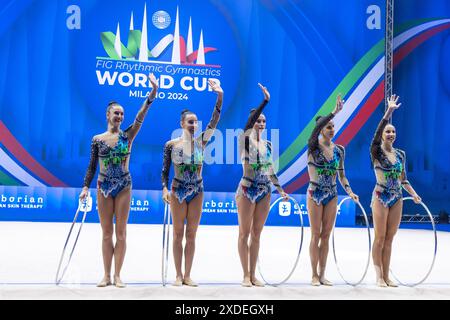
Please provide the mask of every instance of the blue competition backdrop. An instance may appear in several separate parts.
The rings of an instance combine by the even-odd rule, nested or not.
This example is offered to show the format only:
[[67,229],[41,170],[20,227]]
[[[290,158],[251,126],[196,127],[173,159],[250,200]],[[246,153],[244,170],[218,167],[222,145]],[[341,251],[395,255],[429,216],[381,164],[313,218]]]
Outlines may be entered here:
[[[106,130],[105,109],[109,101],[116,100],[125,107],[125,125],[130,124],[150,89],[145,79],[150,71],[160,80],[160,91],[134,144],[131,165],[134,190],[130,223],[158,223],[162,221],[162,203],[160,199],[160,177],[163,144],[177,134],[180,110],[188,108],[196,112],[204,128],[210,117],[216,97],[205,84],[208,78],[219,80],[225,92],[224,107],[218,129],[206,153],[214,162],[204,167],[206,193],[203,223],[220,224],[237,224],[233,195],[243,171],[237,160],[237,140],[233,133],[245,124],[249,110],[260,103],[262,95],[256,84],[261,81],[270,90],[271,100],[265,111],[268,122],[268,137],[272,140],[280,180],[287,192],[294,194],[302,207],[308,179],[306,171],[306,144],[317,114],[324,115],[331,111],[337,94],[341,93],[346,101],[344,109],[335,120],[337,135],[335,141],[346,146],[346,174],[367,209],[375,180],[370,165],[369,144],[383,112],[385,0],[289,0],[285,1],[259,0],[237,1],[232,0],[146,1],[77,0],[71,1],[3,0],[0,5],[0,204],[0,220],[67,221],[72,217],[89,158],[91,137]],[[447,124],[450,113],[450,3],[446,1],[397,0],[395,6],[395,56],[394,91],[401,96],[402,107],[395,113],[393,121],[398,131],[396,145],[407,152],[407,167],[409,179],[433,212],[450,209],[450,137]],[[342,225],[354,225],[355,206],[348,202],[339,219]],[[271,214],[267,224],[294,224],[299,222],[291,215]],[[226,210],[211,210],[212,203],[225,206]]]

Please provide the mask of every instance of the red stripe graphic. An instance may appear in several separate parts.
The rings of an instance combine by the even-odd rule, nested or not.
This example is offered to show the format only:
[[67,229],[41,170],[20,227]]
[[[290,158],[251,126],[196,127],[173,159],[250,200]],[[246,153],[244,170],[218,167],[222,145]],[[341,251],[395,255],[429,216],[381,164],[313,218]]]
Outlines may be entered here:
[[60,187],[67,187],[67,185],[49,172],[30,155],[15,138],[12,134],[3,123],[4,122],[0,121],[0,141],[14,157],[18,160],[27,168],[46,183],[51,186]]

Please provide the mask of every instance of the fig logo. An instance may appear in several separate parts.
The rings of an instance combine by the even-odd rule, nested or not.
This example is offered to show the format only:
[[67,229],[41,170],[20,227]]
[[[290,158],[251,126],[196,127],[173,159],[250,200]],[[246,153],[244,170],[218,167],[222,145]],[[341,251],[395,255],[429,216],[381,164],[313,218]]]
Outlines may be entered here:
[[286,201],[281,201],[279,204],[278,208],[279,210],[279,215],[282,216],[289,216],[291,213],[291,203]]
[[152,17],[152,21],[154,26],[159,29],[165,29],[170,25],[171,21],[170,15],[167,12],[163,11],[158,11],[154,13]]
[[[217,51],[217,49],[212,47],[205,47],[204,40],[203,30],[200,31],[197,50],[194,52],[194,41],[192,27],[192,18],[190,16],[187,40],[180,34],[180,23],[183,22],[179,15],[179,9],[177,6],[173,33],[169,33],[159,40],[153,48],[149,50],[149,43],[151,39],[151,33],[147,28],[147,9],[145,3],[144,7],[142,25],[141,30],[135,30],[133,12],[131,12],[131,16],[127,42],[126,47],[122,42],[122,38],[120,32],[120,25],[118,21],[115,35],[112,31],[101,32],[101,40],[108,59],[117,60],[132,60],[142,62],[153,62],[174,64],[201,65],[206,65],[206,54],[213,51]],[[152,20],[153,26],[160,30],[167,29],[171,23],[171,17],[166,11],[156,11],[152,16]],[[170,61],[162,61],[157,59],[172,45],[172,53]]]

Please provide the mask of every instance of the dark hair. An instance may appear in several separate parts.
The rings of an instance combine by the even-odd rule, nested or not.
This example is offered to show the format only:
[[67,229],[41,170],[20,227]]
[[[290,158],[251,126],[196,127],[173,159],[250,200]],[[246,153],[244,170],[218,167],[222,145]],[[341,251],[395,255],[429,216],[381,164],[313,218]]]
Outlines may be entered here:
[[188,109],[184,109],[181,111],[181,115],[180,120],[183,121],[184,121],[185,117],[189,114],[195,114]]
[[315,120],[316,124],[322,117],[323,119],[323,117],[319,115],[319,117],[318,115]]
[[119,103],[115,101],[110,101],[107,106],[107,110],[106,110],[107,112],[111,110],[110,109],[113,107],[111,106],[118,105],[119,105]]
[[[256,108],[252,108],[249,113],[251,115],[258,109]],[[265,114],[261,113],[260,116]]]

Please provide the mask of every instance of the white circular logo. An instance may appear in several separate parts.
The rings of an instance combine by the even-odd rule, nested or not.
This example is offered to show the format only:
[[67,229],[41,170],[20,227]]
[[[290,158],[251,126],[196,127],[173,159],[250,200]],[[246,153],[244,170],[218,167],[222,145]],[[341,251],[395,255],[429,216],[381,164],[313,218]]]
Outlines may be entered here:
[[152,17],[152,21],[155,27],[159,29],[164,29],[168,27],[170,25],[171,21],[170,15],[167,12],[163,11],[158,11],[154,13]]

